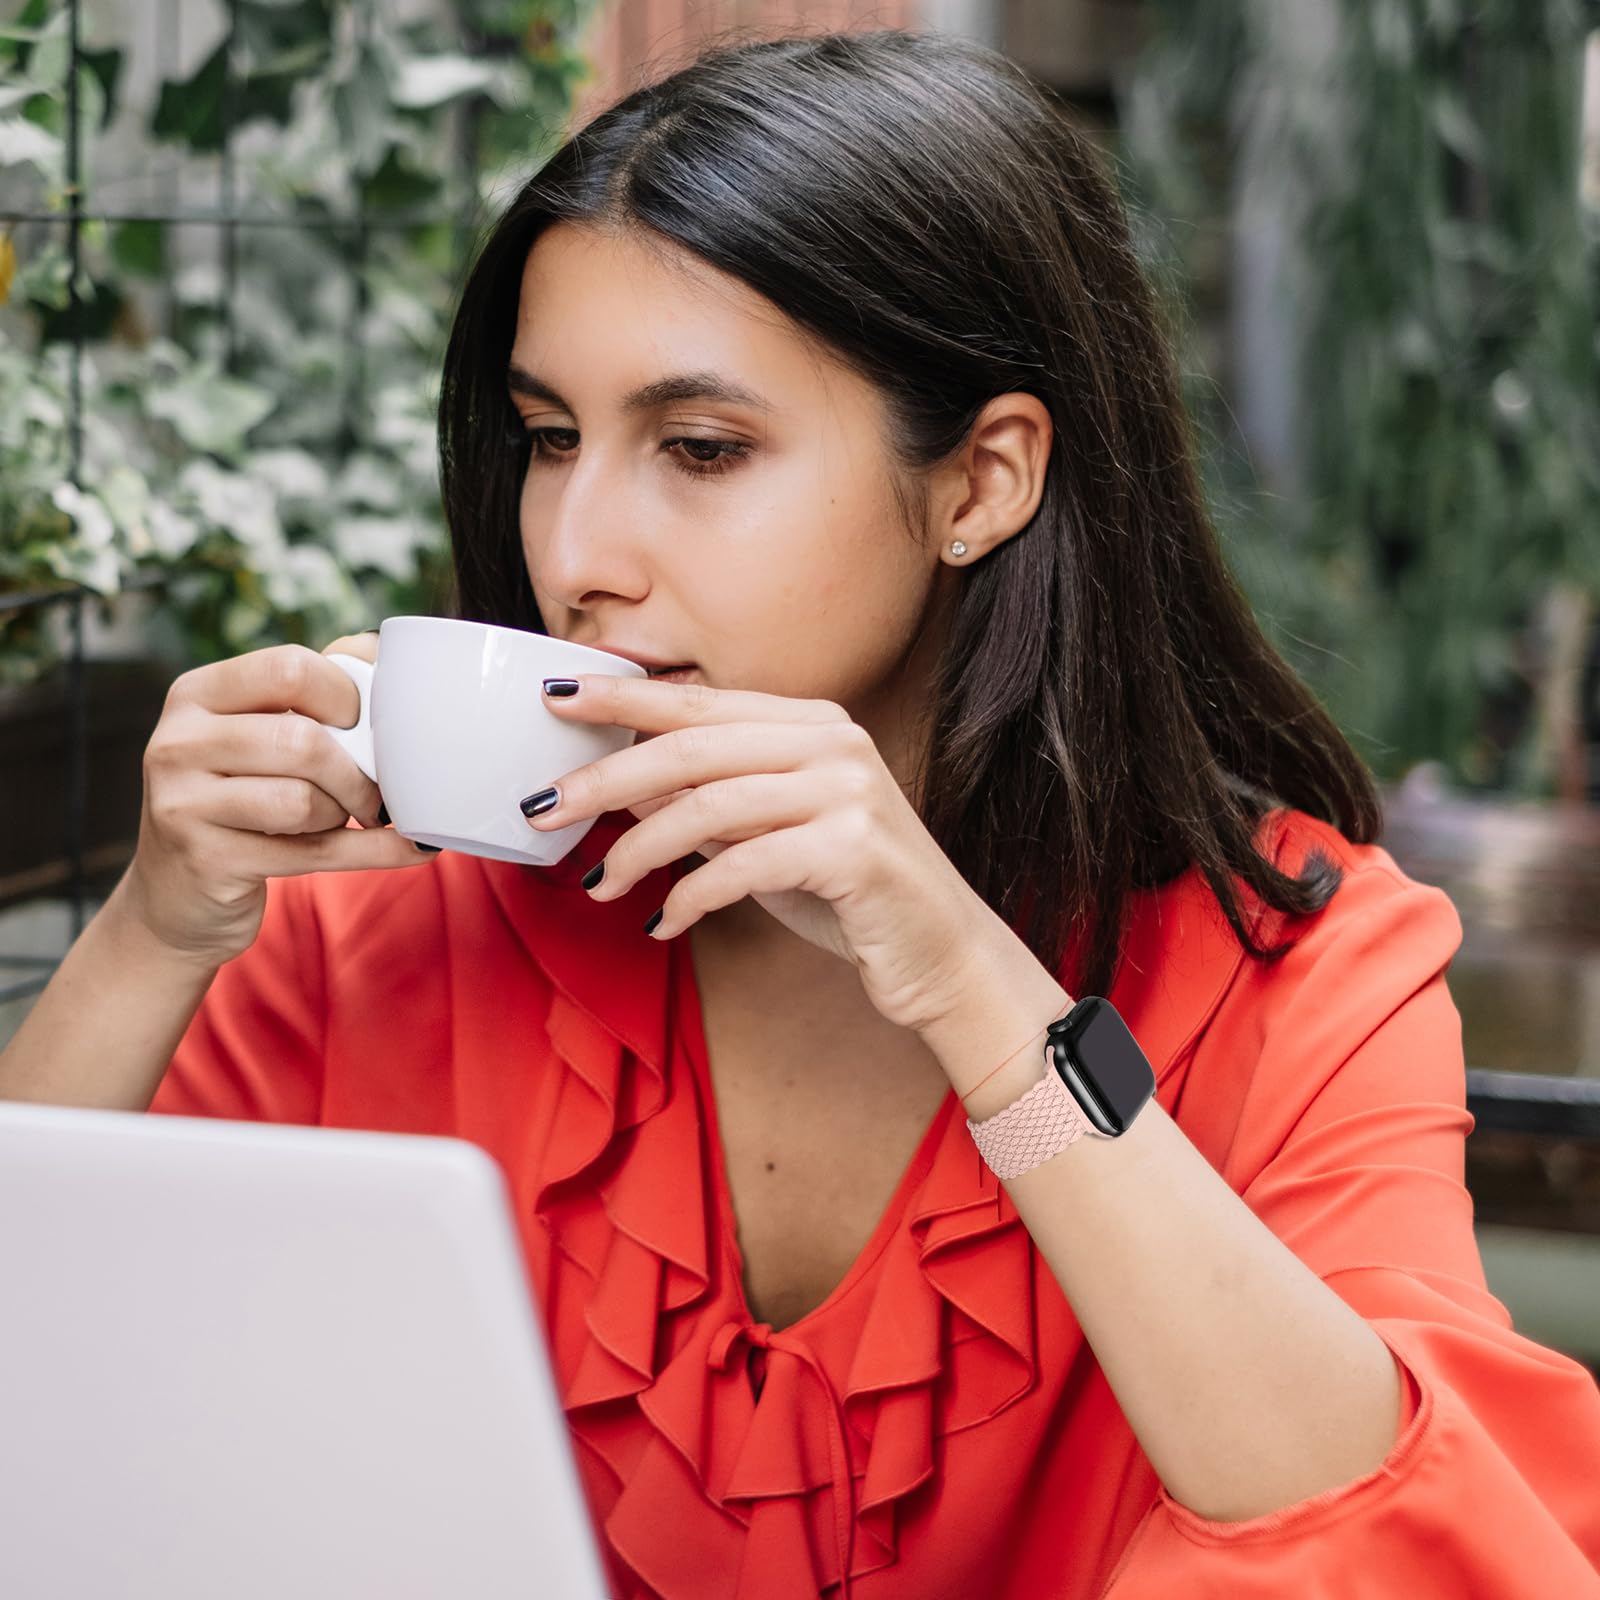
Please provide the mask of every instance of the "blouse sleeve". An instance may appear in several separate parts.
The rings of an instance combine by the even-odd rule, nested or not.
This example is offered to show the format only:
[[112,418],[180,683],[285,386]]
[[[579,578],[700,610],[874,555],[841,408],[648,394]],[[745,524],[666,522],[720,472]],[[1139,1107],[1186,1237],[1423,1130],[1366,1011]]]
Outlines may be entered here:
[[322,936],[310,892],[310,876],[267,879],[267,902],[260,931],[249,949],[219,969],[180,1043],[148,1109],[154,1113],[307,1124],[319,1122],[324,1059],[325,991]]
[[1388,1458],[1367,1476],[1263,1516],[1228,1524],[1203,1518],[1162,1491],[1121,1557],[1103,1600],[1165,1600],[1170,1597],[1414,1600],[1415,1595],[1469,1595],[1481,1600],[1600,1597],[1600,1390],[1585,1367],[1514,1332],[1508,1312],[1488,1291],[1472,1228],[1472,1200],[1464,1185],[1464,1140],[1475,1123],[1467,1111],[1460,1020],[1444,976],[1462,933],[1448,896],[1377,866],[1346,875],[1347,912],[1313,929],[1257,994],[1260,1052],[1224,1174],[1261,1219],[1377,1332],[1395,1357],[1405,1393],[1399,1436]]

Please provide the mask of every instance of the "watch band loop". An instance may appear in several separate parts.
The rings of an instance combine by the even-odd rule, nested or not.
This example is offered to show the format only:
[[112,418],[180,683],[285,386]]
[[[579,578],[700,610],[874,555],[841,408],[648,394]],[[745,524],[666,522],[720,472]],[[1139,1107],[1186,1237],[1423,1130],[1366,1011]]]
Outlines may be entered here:
[[998,1177],[1009,1181],[1063,1151],[1090,1131],[1090,1125],[1052,1063],[1046,1046],[1044,1075],[1026,1092],[995,1115],[980,1122],[967,1121],[967,1128],[984,1160]]

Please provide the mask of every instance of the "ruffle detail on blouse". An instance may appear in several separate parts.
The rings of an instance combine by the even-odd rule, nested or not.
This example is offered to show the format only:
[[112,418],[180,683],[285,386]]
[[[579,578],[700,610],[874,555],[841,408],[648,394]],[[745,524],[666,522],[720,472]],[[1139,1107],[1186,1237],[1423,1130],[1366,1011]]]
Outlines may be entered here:
[[[865,1309],[841,1308],[863,1320],[840,1393],[808,1340],[750,1320],[730,1261],[711,1259],[721,1244],[717,1193],[709,1191],[709,1149],[685,1045],[669,1071],[668,1009],[673,995],[667,948],[637,937],[634,898],[660,904],[664,884],[648,880],[623,901],[558,908],[583,857],[539,883],[491,865],[487,875],[551,981],[546,1034],[563,1071],[534,1165],[541,1177],[533,1203],[552,1240],[555,1264],[546,1322],[574,1330],[552,1350],[563,1407],[578,1444],[603,1462],[618,1490],[604,1529],[619,1560],[663,1600],[810,1600],[897,1560],[899,1505],[935,1476],[938,1438],[986,1420],[1022,1397],[1036,1382],[1031,1243],[1015,1209],[971,1143],[953,1093],[943,1103],[895,1227],[855,1293],[871,1296]],[[581,855],[597,859],[610,842],[600,827]]]
[[[898,1504],[933,1477],[938,1437],[984,1421],[1026,1394],[1036,1379],[1030,1240],[1008,1198],[978,1159],[951,1097],[927,1173],[908,1198],[903,1219],[872,1269],[870,1299],[844,1390],[838,1394],[808,1340],[749,1320],[732,1288],[713,1303],[651,1330],[643,1311],[654,1304],[659,1318],[691,1301],[672,1301],[670,1285],[694,1286],[682,1258],[689,1230],[644,1229],[645,1220],[618,1199],[634,1186],[687,1217],[702,1204],[700,1130],[676,1092],[643,1124],[618,1138],[632,1144],[625,1161],[594,1160],[607,1220],[631,1230],[583,1252],[601,1263],[587,1317],[592,1339],[564,1396],[571,1427],[612,1467],[621,1489],[605,1526],[614,1550],[652,1591],[671,1600],[811,1600],[824,1591],[896,1561]],[[640,1450],[636,1434],[595,1402],[630,1394],[655,1432]],[[685,1193],[666,1196],[663,1172],[684,1178]],[[651,1333],[663,1362],[651,1378],[646,1365]],[[763,1369],[759,1396],[750,1382],[752,1360]],[[616,1306],[605,1294],[615,1273]]]
[[561,1391],[567,1412],[637,1394],[654,1380],[659,1321],[703,1298],[709,1282],[705,1200],[701,1164],[692,1154],[698,1132],[691,1095],[672,1093],[661,1068],[631,1051],[560,991],[553,990],[546,1023],[552,1047],[566,1069],[548,1134],[548,1149],[563,1159],[545,1163],[545,1179],[535,1195],[535,1209],[551,1232],[553,1245],[589,1282],[584,1318],[590,1339]]

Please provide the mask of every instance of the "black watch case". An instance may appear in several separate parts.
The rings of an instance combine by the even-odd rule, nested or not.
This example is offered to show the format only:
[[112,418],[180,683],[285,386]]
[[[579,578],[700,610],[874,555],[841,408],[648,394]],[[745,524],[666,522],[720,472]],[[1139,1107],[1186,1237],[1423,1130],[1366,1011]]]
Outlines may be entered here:
[[1050,1060],[1092,1125],[1103,1135],[1117,1137],[1124,1133],[1155,1090],[1155,1077],[1147,1057],[1115,1007],[1101,996],[1083,996],[1064,1017],[1048,1025]]

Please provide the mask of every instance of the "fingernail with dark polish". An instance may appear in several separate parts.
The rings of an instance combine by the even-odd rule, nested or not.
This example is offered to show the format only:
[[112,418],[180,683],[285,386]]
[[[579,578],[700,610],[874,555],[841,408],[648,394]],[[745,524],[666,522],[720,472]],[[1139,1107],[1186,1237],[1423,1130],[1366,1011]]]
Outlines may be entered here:
[[377,814],[377,819],[380,826],[389,826],[392,820],[389,815],[385,805],[381,804]]
[[525,817],[531,817],[545,813],[554,807],[559,801],[559,790],[555,787],[550,787],[524,798],[520,803],[520,808]]
[[543,679],[543,688],[545,693],[552,697],[571,697],[579,691],[579,684],[577,680],[561,678]]
[[418,850],[427,853],[441,853],[443,848],[426,844],[418,843],[416,847]]
[[581,886],[587,891],[591,891],[600,884],[604,877],[605,865],[603,860],[594,865],[581,879]]
[[644,925],[644,931],[646,935],[652,934],[663,918],[664,908],[660,908],[650,916]]

